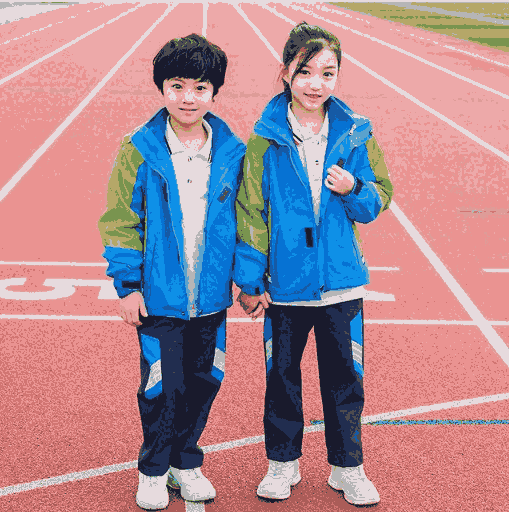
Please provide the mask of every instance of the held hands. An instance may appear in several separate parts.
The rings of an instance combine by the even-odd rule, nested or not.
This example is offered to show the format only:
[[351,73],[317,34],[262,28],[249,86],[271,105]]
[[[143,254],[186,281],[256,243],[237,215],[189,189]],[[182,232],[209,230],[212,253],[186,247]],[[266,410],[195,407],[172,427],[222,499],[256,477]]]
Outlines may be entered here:
[[139,318],[139,313],[145,317],[149,316],[148,315],[142,294],[138,290],[121,299],[120,300],[120,311],[122,319],[129,325],[138,326],[142,325],[142,324]]
[[241,305],[244,311],[254,320],[260,316],[269,306],[272,301],[270,296],[268,292],[264,292],[264,294],[260,295],[249,295],[243,292],[241,292],[238,297],[237,300]]
[[349,194],[352,190],[354,186],[355,182],[353,175],[346,170],[342,168],[337,165],[333,165],[327,170],[328,174],[327,178],[325,180],[325,185],[332,191],[337,193],[341,195],[345,195]]

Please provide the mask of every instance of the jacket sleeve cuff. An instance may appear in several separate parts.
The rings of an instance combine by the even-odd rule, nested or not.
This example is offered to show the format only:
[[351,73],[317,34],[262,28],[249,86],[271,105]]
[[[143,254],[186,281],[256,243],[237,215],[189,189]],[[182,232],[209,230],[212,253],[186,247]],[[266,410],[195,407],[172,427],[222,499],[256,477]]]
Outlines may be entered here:
[[136,291],[141,292],[141,282],[139,281],[135,282],[131,281],[120,280],[114,279],[114,286],[120,299],[123,298],[132,293]]
[[143,257],[143,253],[140,251],[124,248],[113,247],[107,246],[102,256],[108,261],[108,266],[105,274],[113,278],[113,283],[119,297],[122,298],[135,291],[141,291],[141,280]]
[[267,256],[242,241],[238,241],[235,253],[234,281],[243,292],[250,295],[259,295],[264,293],[266,288],[263,276],[266,272],[267,266]]

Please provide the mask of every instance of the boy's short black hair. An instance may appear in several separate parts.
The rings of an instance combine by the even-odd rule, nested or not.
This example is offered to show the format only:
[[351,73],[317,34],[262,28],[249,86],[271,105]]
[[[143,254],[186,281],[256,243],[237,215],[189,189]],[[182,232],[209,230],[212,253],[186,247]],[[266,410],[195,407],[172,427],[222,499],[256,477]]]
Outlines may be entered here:
[[175,38],[166,43],[153,60],[153,79],[160,92],[163,93],[163,84],[166,79],[179,78],[207,81],[213,85],[213,95],[216,95],[220,87],[224,84],[227,64],[227,57],[223,50],[200,35],[194,33],[182,38]]

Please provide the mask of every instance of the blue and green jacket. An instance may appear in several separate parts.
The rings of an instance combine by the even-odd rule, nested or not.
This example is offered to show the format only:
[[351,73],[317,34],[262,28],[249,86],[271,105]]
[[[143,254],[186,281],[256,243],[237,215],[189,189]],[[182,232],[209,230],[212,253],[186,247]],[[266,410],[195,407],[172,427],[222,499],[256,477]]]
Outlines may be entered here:
[[354,189],[344,197],[323,186],[321,194],[320,219],[317,226],[314,216],[311,190],[307,173],[301,161],[287,117],[289,96],[283,93],[271,99],[255,126],[254,132],[248,141],[242,180],[236,204],[238,241],[235,257],[235,283],[247,294],[258,294],[267,290],[275,302],[319,299],[322,292],[360,286],[369,283],[368,269],[362,254],[356,223],[369,223],[389,206],[393,190],[381,150],[372,134],[372,126],[368,119],[355,113],[339,99],[330,96],[325,105],[329,115],[329,132],[325,160],[323,181],[327,175],[328,168],[337,163],[355,177]]
[[[110,178],[107,199],[107,209],[99,221],[99,228],[105,249],[103,256],[108,262],[107,275],[114,278],[114,285],[120,298],[139,290],[143,295],[149,315],[189,318],[186,282],[186,263],[182,225],[182,214],[176,178],[165,136],[168,113],[164,107],[145,124],[124,138]],[[221,119],[208,112],[203,118],[212,126],[212,157],[204,238],[203,262],[196,302],[196,312],[198,316],[223,310],[232,304],[232,284],[236,231],[235,198],[237,194],[245,149],[245,145]]]

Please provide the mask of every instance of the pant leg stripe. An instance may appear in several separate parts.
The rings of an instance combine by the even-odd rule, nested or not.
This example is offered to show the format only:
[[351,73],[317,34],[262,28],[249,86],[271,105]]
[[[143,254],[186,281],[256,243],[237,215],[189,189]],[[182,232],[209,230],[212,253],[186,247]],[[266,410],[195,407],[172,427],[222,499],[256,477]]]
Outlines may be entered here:
[[150,366],[150,372],[147,384],[145,388],[145,396],[148,398],[153,398],[158,395],[162,392],[162,379],[161,360],[159,360]]
[[350,323],[350,333],[352,350],[352,354],[354,365],[355,370],[362,378],[364,374],[363,365],[363,332],[362,309],[355,316]]
[[150,399],[159,395],[162,391],[161,351],[159,339],[142,333],[140,337],[141,347],[143,356],[150,367],[150,370],[148,380],[144,390],[145,396]]
[[211,374],[214,378],[220,382],[222,382],[224,378],[225,371],[226,349],[226,316],[221,324],[218,328],[216,334],[216,344],[214,360],[212,369]]
[[264,321],[264,345],[266,361],[266,369],[267,375],[271,369],[272,365],[272,327],[270,318],[266,313]]

